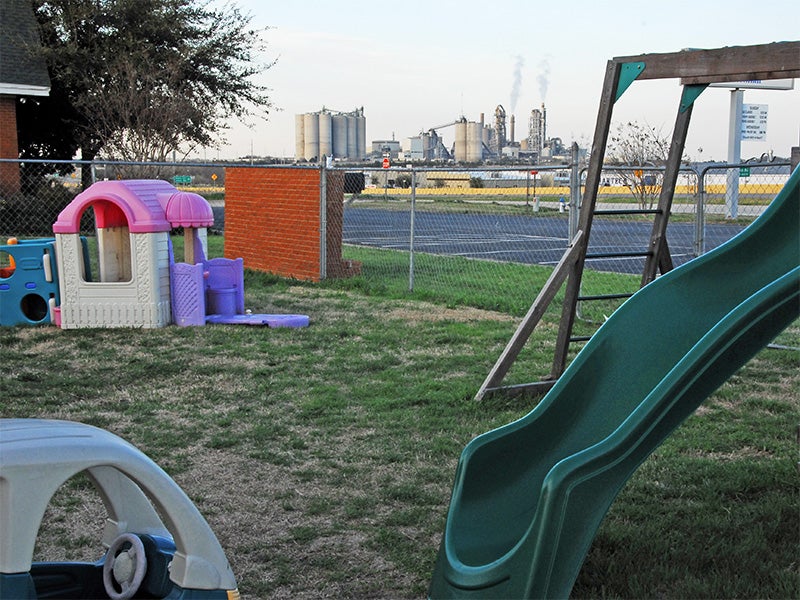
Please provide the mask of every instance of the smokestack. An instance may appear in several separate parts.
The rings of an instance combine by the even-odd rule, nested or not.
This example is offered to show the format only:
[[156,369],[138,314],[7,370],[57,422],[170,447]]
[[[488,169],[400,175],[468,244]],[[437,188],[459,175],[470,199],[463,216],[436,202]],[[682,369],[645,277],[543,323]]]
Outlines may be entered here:
[[481,125],[482,129],[484,126],[484,122],[485,124],[484,118],[484,114],[485,113],[481,112],[479,121]]
[[542,141],[544,145],[547,141],[546,128],[546,110],[544,101],[541,106],[542,112]]
[[510,144],[514,145],[513,144],[515,140],[515,116],[512,114],[510,118]]

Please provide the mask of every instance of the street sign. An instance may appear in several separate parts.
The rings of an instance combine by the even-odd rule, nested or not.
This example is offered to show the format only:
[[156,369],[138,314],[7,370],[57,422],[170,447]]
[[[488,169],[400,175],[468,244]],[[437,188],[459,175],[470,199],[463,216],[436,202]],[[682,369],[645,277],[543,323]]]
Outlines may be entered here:
[[750,168],[751,167],[740,167],[739,169],[739,173],[740,177],[749,177],[751,173]]
[[191,184],[192,180],[192,177],[187,175],[177,175],[173,177],[173,181],[175,185],[184,185]]
[[767,127],[768,104],[743,104],[742,109],[741,132],[741,140],[766,141]]
[[390,167],[390,160],[388,157],[384,157],[382,163],[382,168],[387,169]]
[[537,170],[532,170],[531,169],[530,174],[535,176],[536,174],[537,176],[538,172]]

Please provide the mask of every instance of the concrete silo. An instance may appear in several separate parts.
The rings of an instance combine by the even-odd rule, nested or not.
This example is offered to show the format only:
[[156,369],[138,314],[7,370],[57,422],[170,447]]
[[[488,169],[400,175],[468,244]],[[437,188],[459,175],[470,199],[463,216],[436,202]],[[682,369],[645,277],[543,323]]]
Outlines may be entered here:
[[333,155],[333,140],[332,117],[330,112],[322,111],[324,112],[319,113],[319,152],[318,156],[321,158],[322,156],[329,157]]
[[348,129],[347,116],[343,114],[336,114],[332,116],[333,136],[333,154],[335,158],[343,159],[347,157]]
[[467,124],[466,120],[461,120],[455,124],[455,133],[454,156],[455,162],[465,162],[467,159]]
[[467,162],[480,162],[482,159],[482,151],[483,127],[480,122],[468,122],[466,125],[466,149],[465,154]]
[[363,160],[366,158],[366,119],[363,113],[363,109],[357,112],[356,121],[356,151],[355,155],[348,157],[352,159]]
[[306,113],[304,116],[304,158],[309,161],[314,161],[319,159],[320,155],[319,130],[319,113]]
[[305,156],[305,147],[304,124],[304,114],[295,114],[295,131],[296,135],[295,140],[295,158],[298,160],[302,160]]
[[357,124],[356,117],[351,114],[346,115],[347,123],[347,148],[346,157],[350,159],[354,158],[357,154],[358,137],[357,134]]

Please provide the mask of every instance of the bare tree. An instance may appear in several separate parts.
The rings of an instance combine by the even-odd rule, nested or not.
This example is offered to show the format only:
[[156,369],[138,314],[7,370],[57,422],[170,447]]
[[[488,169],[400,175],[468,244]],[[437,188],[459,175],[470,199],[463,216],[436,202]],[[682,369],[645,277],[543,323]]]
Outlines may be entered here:
[[[177,62],[174,57],[166,59],[159,73],[142,70],[141,65],[145,57],[135,52],[122,57],[109,67],[103,77],[106,81],[103,94],[76,100],[77,107],[87,115],[87,126],[93,130],[109,132],[101,151],[103,157],[117,160],[143,162],[165,162],[180,146],[188,144],[190,150],[197,144],[186,131],[202,127],[202,121],[213,108],[196,104],[186,89],[187,81],[181,78]],[[121,177],[161,177],[160,167],[154,166],[148,168],[134,167],[118,172]]]
[[669,137],[662,134],[660,129],[633,121],[619,125],[609,143],[607,164],[628,167],[624,169],[613,170],[615,176],[622,180],[637,200],[639,207],[643,209],[651,209],[658,199],[663,179],[663,171],[658,169],[666,164],[670,143]]
[[[49,68],[52,85],[51,95],[24,113],[20,125],[23,154],[33,148],[40,157],[69,158],[76,147],[85,161],[100,156],[138,160],[158,160],[181,147],[209,144],[223,136],[227,117],[266,116],[271,106],[268,89],[253,79],[273,65],[257,62],[256,55],[264,46],[263,31],[250,27],[251,17],[241,12],[233,3],[217,4],[202,0],[32,0],[40,29],[44,55]],[[58,140],[47,132],[60,131]],[[40,122],[47,122],[47,127],[36,126]]]

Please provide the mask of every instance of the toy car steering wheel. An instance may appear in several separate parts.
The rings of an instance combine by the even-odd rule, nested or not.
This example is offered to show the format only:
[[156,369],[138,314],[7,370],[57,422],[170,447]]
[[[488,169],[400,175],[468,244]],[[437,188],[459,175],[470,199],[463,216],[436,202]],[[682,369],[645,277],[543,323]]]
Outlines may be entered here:
[[[130,533],[123,533],[115,539],[109,548],[103,567],[103,582],[106,593],[113,600],[127,600],[133,597],[141,585],[145,577],[147,562],[143,543],[139,537]],[[117,591],[118,587],[121,591]]]

